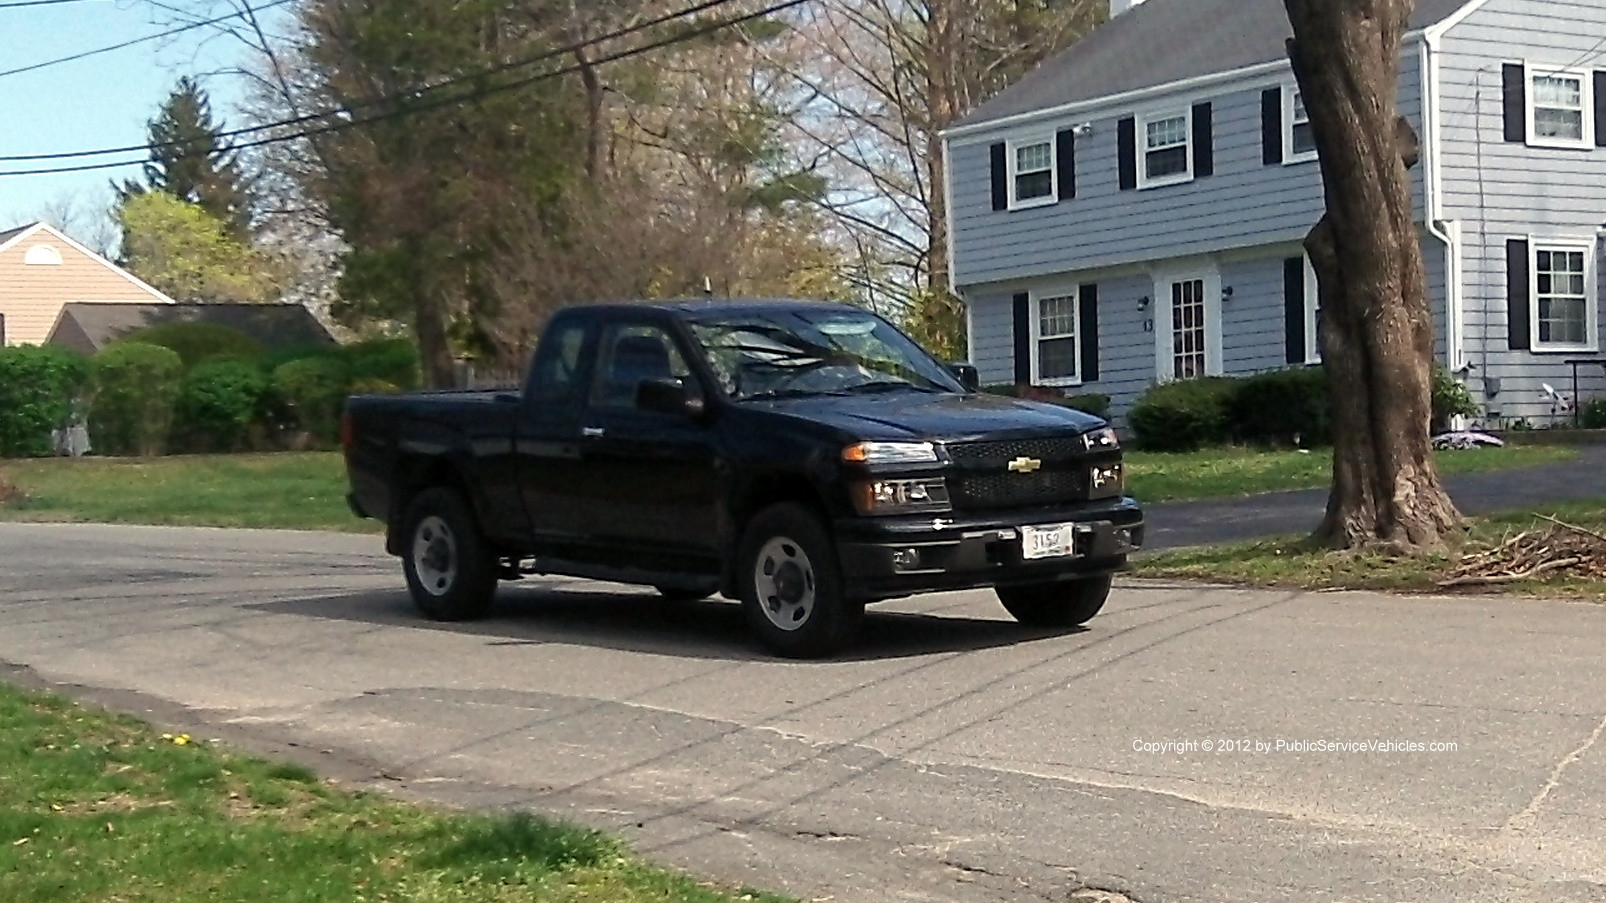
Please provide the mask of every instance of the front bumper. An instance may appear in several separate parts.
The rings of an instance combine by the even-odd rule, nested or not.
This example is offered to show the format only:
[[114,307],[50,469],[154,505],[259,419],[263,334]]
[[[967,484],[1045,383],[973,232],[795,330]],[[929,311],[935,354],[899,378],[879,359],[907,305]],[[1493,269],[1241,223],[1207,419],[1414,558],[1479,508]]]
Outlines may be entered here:
[[[1114,572],[1124,566],[1127,554],[1142,546],[1144,525],[1141,509],[1129,497],[1050,508],[991,512],[976,515],[954,514],[883,518],[841,518],[834,525],[845,586],[852,597],[868,600],[900,596],[918,592],[1074,579]],[[1031,560],[1023,558],[1021,527],[1077,523],[1074,551],[1070,556]]]

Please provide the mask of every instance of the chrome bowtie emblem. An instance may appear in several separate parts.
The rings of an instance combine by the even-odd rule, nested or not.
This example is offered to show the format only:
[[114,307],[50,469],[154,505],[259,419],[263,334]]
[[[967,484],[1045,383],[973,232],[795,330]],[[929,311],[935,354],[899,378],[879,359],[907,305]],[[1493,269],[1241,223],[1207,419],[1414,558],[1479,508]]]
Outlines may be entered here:
[[1031,473],[1040,469],[1042,462],[1038,459],[1023,456],[1015,459],[1008,463],[1007,468],[1010,472],[1025,474]]

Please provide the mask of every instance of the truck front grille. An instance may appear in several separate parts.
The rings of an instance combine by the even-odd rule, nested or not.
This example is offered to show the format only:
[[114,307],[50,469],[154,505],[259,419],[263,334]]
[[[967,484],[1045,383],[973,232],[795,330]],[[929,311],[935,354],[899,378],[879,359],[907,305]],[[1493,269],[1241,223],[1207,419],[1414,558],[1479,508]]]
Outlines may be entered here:
[[[1089,499],[1089,460],[1080,436],[1059,438],[1009,440],[952,444],[946,447],[954,468],[949,481],[952,504],[956,510],[974,510],[1047,506]],[[1024,457],[1039,462],[1037,468],[1029,472],[1016,472],[1009,469],[1010,463]]]

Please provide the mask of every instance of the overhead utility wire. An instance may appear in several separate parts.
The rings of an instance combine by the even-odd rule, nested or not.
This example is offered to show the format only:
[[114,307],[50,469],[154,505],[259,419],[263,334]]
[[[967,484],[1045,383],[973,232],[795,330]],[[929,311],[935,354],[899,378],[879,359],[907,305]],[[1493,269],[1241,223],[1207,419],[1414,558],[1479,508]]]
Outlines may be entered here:
[[[475,100],[578,72],[587,66],[600,65],[636,56],[697,38],[802,5],[814,0],[786,0],[754,12],[633,48],[600,57],[583,65],[575,64],[457,96],[440,98],[430,102],[365,118],[336,121],[287,134],[267,137],[233,145],[231,150],[247,149],[340,131],[355,127],[404,117]],[[138,164],[141,159],[28,170],[0,171],[0,177],[67,173],[108,169]],[[324,114],[316,118],[326,118],[328,114]]]
[[[696,5],[641,23],[525,58],[454,76],[416,90],[349,105],[338,110],[307,114],[269,123],[223,131],[211,136],[220,140],[303,124],[387,103],[402,97],[418,96],[451,87],[466,81],[525,67],[582,50],[731,3],[737,0],[706,0]],[[184,147],[190,142],[180,140],[91,150],[19,155],[0,155],[0,162],[18,162],[52,160],[154,151]]]
[[[238,11],[227,15],[203,21],[191,23],[164,31],[93,49],[0,72],[0,78],[26,73],[114,51],[204,27],[214,25],[244,16],[245,11]],[[294,0],[275,0],[256,8],[258,12],[292,2]]]

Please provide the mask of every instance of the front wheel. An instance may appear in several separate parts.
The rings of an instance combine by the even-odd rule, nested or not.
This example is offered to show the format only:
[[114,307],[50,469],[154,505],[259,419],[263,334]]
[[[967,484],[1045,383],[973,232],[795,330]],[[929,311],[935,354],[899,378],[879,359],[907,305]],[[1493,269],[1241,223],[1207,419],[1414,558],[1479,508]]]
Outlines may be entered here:
[[995,592],[1006,609],[1020,623],[1031,626],[1046,627],[1071,627],[1081,625],[1096,615],[1105,603],[1111,588],[1111,575],[1069,581],[996,587]]
[[822,521],[802,505],[787,503],[769,507],[754,517],[743,534],[738,565],[742,604],[751,629],[765,646],[779,655],[798,658],[830,656],[855,637],[863,618],[863,606],[845,598],[834,546]]
[[470,620],[482,616],[490,605],[498,579],[496,561],[483,540],[471,510],[460,494],[450,489],[437,487],[425,490],[413,498],[405,514],[403,560],[406,582],[415,604],[429,618],[442,621]]

